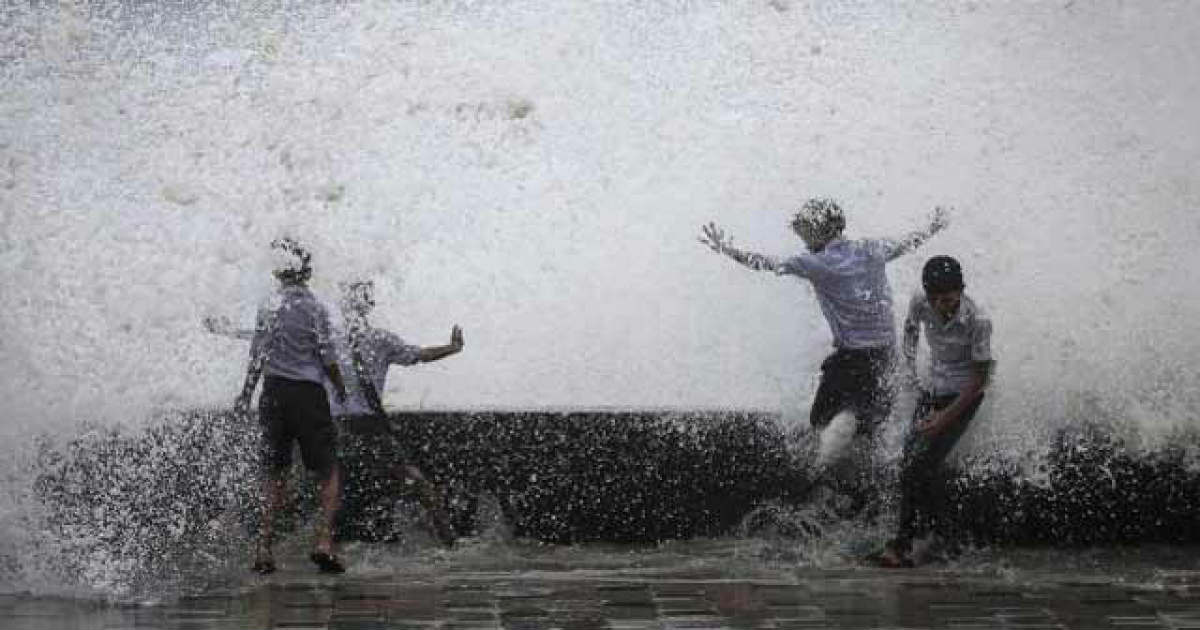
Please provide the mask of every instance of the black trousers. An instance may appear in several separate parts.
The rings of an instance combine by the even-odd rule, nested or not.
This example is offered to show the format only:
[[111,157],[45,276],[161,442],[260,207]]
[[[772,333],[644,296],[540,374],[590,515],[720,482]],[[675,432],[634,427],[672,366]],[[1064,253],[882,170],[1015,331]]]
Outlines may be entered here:
[[[911,549],[912,541],[933,531],[938,517],[946,508],[946,481],[942,464],[969,426],[984,398],[981,394],[964,412],[957,422],[932,438],[911,430],[906,439],[900,477],[900,520],[898,534],[891,544],[894,550],[906,553]],[[927,417],[931,411],[945,409],[957,398],[956,394],[936,396],[923,391],[913,416],[914,423]]]
[[878,428],[887,418],[890,413],[894,397],[890,379],[894,357],[894,348],[890,347],[863,349],[839,349],[822,361],[820,382],[810,413],[810,424],[818,430],[827,426],[835,415],[844,410],[852,410],[858,419],[857,434],[874,437]]

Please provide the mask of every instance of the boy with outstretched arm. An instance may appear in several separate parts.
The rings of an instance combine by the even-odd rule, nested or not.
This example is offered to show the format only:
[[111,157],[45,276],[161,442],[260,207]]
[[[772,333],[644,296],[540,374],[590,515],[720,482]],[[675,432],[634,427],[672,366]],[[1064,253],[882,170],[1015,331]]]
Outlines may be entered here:
[[274,517],[281,507],[286,472],[291,466],[293,442],[299,442],[304,465],[320,479],[321,513],[317,520],[315,542],[310,558],[323,573],[343,573],[345,568],[333,552],[333,525],[340,498],[340,476],[335,450],[336,434],[324,385],[326,377],[332,384],[339,399],[345,399],[345,388],[338,365],[327,311],[306,286],[312,272],[310,254],[292,239],[284,238],[271,243],[278,262],[274,274],[279,282],[278,292],[258,312],[243,389],[235,404],[235,412],[245,414],[259,379],[263,376],[263,389],[259,403],[259,419],[262,430],[264,463],[267,469],[264,491],[262,522],[253,570],[265,574],[276,571],[272,550]]
[[931,532],[935,517],[945,509],[945,480],[939,480],[942,463],[967,429],[982,401],[993,363],[991,348],[992,321],[980,306],[964,293],[965,286],[960,263],[948,256],[935,256],[927,261],[922,274],[923,292],[913,296],[904,325],[903,353],[910,380],[916,382],[916,358],[920,335],[923,328],[931,351],[931,388],[921,393],[905,445],[900,478],[901,488],[900,522],[896,537],[890,542],[881,559],[883,565],[889,567],[912,566],[910,555],[913,539]]
[[890,375],[894,359],[895,333],[891,291],[885,272],[886,264],[917,248],[946,225],[946,212],[936,207],[927,229],[912,232],[901,239],[875,239],[849,240],[843,237],[845,218],[839,204],[827,199],[809,199],[793,217],[790,227],[804,243],[808,251],[786,259],[779,259],[735,248],[722,230],[712,223],[702,227],[701,243],[750,269],[794,276],[811,282],[833,338],[834,351],[821,363],[821,378],[810,412],[810,425],[821,430],[842,410],[852,410],[857,417],[857,435],[873,448],[878,427],[889,415],[893,397]]
[[460,326],[453,325],[449,344],[423,347],[409,344],[393,332],[372,326],[368,318],[375,305],[373,281],[349,282],[342,287],[342,310],[345,321],[345,332],[341,345],[341,363],[347,378],[347,397],[339,412],[347,446],[360,451],[357,460],[378,469],[374,472],[385,481],[412,484],[430,522],[430,528],[443,545],[453,545],[454,535],[444,509],[442,495],[417,466],[410,452],[395,433],[383,409],[381,394],[385,387],[388,370],[391,365],[407,366],[436,361],[460,353],[465,343]]
[[[335,333],[339,372],[345,383],[343,399],[331,405],[331,412],[340,427],[341,442],[357,455],[349,461],[372,468],[371,474],[384,482],[411,485],[429,520],[429,528],[443,545],[452,546],[454,537],[439,490],[415,464],[411,452],[398,438],[384,411],[380,394],[385,388],[388,370],[391,365],[407,366],[437,361],[460,352],[464,346],[463,331],[458,325],[452,326],[450,344],[420,347],[408,344],[396,334],[371,325],[368,318],[375,305],[373,281],[358,280],[341,284],[341,308],[345,330]],[[204,317],[202,323],[207,332],[236,339],[252,339],[256,331],[238,328],[226,317]]]

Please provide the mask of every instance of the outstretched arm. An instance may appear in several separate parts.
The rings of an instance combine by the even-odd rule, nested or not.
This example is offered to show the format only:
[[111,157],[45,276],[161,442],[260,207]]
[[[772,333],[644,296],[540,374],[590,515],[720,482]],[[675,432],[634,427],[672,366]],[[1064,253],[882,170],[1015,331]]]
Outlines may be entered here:
[[262,356],[252,356],[249,362],[242,390],[235,401],[234,406],[235,413],[240,414],[244,414],[248,411],[251,399],[260,377],[262,373],[264,360]]
[[252,396],[265,365],[266,359],[266,342],[268,334],[267,314],[261,309],[256,318],[256,325],[251,337],[249,360],[242,390],[236,399],[234,405],[234,412],[240,414],[245,414],[248,410]]
[[917,373],[917,357],[920,334],[920,324],[911,312],[906,318],[903,329],[902,352],[904,363],[904,370],[903,377],[906,383],[915,386],[919,384]]
[[719,254],[725,255],[742,265],[753,270],[779,272],[781,265],[779,261],[771,257],[751,252],[740,250],[732,246],[732,237],[726,237],[725,232],[710,221],[709,224],[702,226],[702,236],[698,238],[699,242]]
[[949,213],[948,209],[938,206],[931,213],[928,227],[921,230],[914,231],[894,242],[887,256],[888,261],[893,260],[918,248],[934,235],[946,227],[949,221]]
[[236,328],[228,317],[220,316],[207,316],[202,319],[202,323],[207,332],[217,335],[243,340],[251,340],[254,335],[254,330],[250,329],[242,329]]
[[430,362],[439,360],[458,353],[464,348],[464,339],[462,330],[460,326],[453,325],[451,335],[451,340],[448,345],[438,346],[429,346],[421,348],[418,357],[418,362]]

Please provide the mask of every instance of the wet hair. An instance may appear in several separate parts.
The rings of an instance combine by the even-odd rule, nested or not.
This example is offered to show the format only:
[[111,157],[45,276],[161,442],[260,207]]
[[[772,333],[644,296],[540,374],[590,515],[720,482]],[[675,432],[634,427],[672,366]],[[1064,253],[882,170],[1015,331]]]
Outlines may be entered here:
[[805,202],[803,206],[794,215],[792,222],[794,228],[804,226],[818,239],[827,241],[840,236],[845,227],[845,218],[842,209],[834,200],[826,198],[812,198]]
[[961,267],[957,260],[949,256],[939,255],[930,258],[924,266],[922,273],[922,283],[926,293],[942,293],[964,289],[963,275]]
[[312,276],[311,254],[294,239],[285,236],[272,241],[270,246],[276,256],[274,274],[281,282],[307,282]]

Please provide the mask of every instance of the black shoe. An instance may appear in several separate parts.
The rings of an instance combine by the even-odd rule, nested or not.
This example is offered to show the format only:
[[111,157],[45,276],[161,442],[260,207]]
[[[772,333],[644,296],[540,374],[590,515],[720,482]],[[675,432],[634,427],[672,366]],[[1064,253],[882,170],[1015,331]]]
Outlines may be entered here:
[[318,566],[320,573],[341,574],[345,572],[345,568],[339,559],[331,554],[323,552],[314,552],[310,554],[310,560]]
[[251,570],[261,575],[268,575],[275,572],[277,568],[275,562],[271,559],[259,559],[252,565]]

